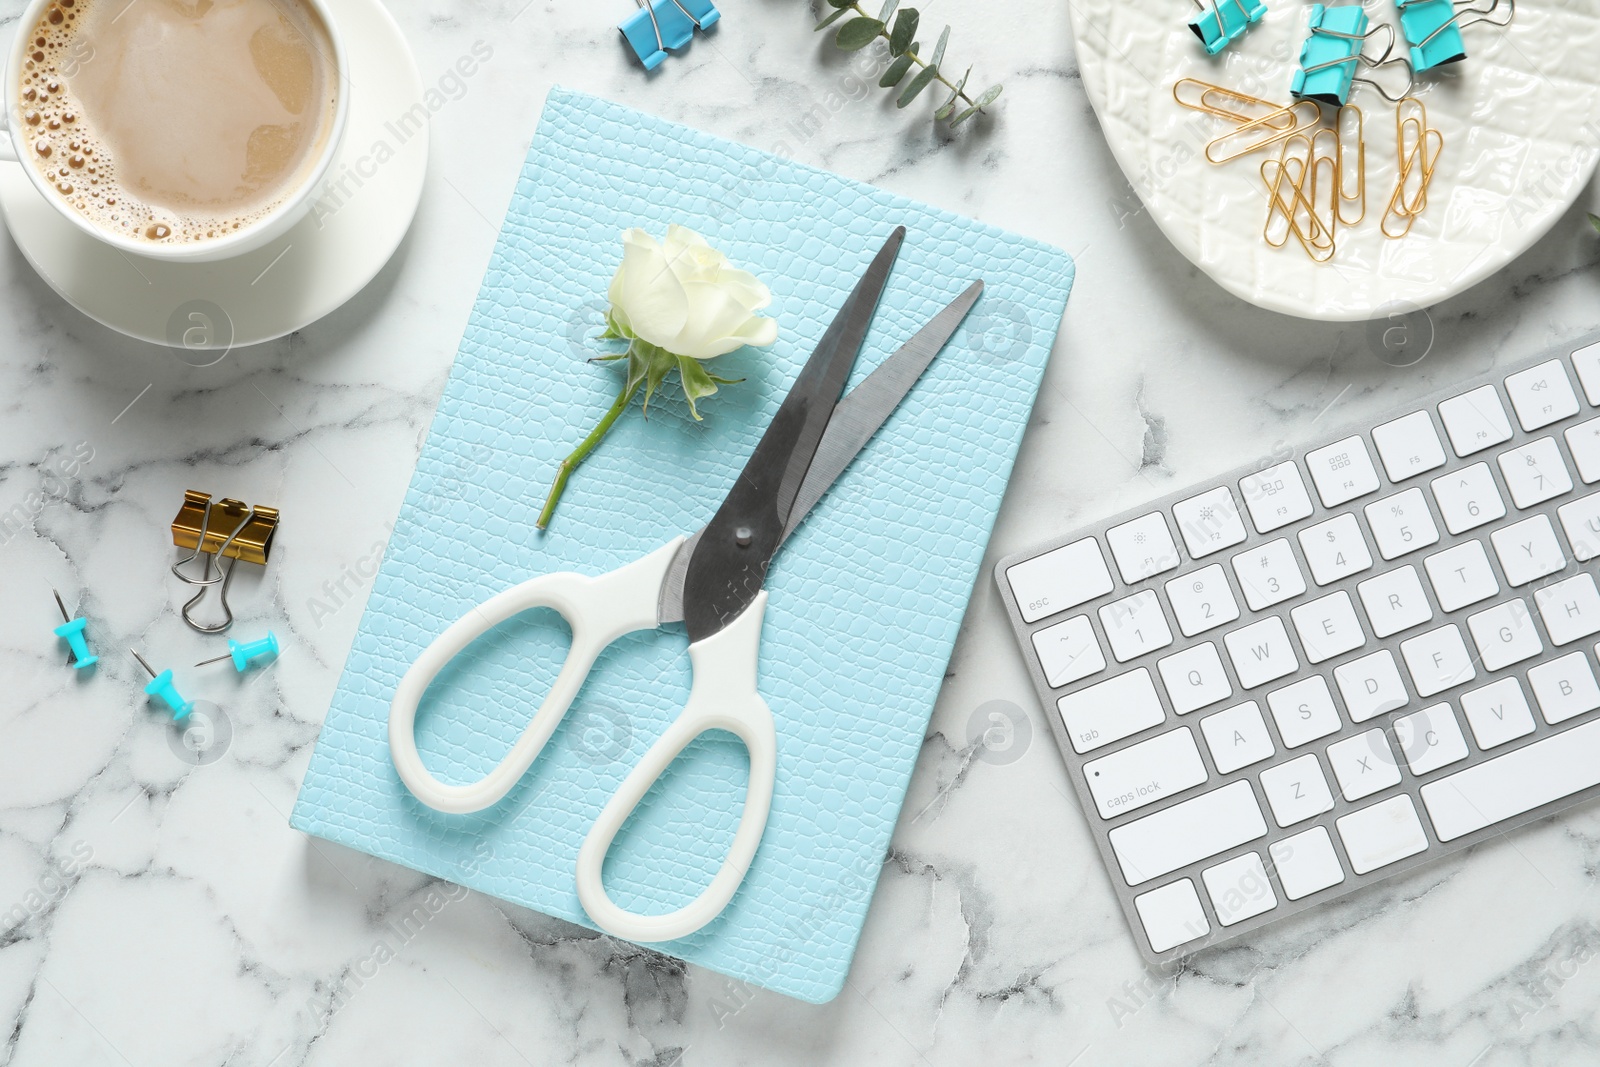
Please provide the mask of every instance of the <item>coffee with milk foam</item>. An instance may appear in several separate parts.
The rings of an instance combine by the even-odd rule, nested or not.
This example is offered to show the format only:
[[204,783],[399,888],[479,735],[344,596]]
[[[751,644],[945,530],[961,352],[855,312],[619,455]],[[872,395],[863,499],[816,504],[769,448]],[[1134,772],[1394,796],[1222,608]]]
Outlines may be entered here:
[[316,11],[301,0],[54,0],[33,29],[19,79],[18,148],[63,199],[101,230],[152,243],[200,242],[232,233],[264,217],[302,186],[325,148],[333,125],[339,82],[330,34]]

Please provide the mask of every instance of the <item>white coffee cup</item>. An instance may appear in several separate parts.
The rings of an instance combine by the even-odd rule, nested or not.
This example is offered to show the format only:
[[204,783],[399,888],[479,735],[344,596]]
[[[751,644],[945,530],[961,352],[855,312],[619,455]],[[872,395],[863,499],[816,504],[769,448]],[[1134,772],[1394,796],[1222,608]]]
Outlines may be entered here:
[[158,244],[105,230],[77,211],[58,194],[34,164],[19,157],[16,130],[21,126],[21,77],[31,32],[54,0],[31,0],[18,20],[18,29],[6,62],[4,92],[5,113],[0,124],[0,160],[12,161],[19,165],[42,196],[68,220],[91,237],[127,253],[153,259],[177,262],[206,262],[226,259],[260,248],[289,230],[309,212],[316,193],[342,141],[348,112],[349,84],[345,76],[349,68],[343,36],[325,0],[301,0],[320,16],[331,40],[335,70],[329,73],[339,86],[331,128],[318,156],[297,187],[286,194],[280,203],[257,219],[219,237],[193,242]]

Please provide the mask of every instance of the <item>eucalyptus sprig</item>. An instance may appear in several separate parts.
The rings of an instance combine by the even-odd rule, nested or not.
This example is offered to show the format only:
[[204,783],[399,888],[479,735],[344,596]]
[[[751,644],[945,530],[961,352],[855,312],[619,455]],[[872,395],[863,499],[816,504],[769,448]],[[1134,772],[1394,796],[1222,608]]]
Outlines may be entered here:
[[[914,8],[899,8],[899,0],[887,0],[877,17],[871,17],[855,0],[827,0],[828,6],[836,9],[816,26],[817,31],[842,21],[834,39],[838,47],[847,51],[858,51],[881,37],[887,40],[892,61],[879,80],[880,88],[902,87],[895,104],[904,109],[936,80],[950,90],[950,97],[935,111],[935,119],[948,122],[953,130],[994,102],[1002,92],[1002,85],[993,85],[974,99],[964,91],[972,70],[970,66],[959,82],[950,82],[941,69],[951,29],[945,26],[930,58],[923,60],[916,38],[921,14]],[[914,66],[919,69],[907,79]]]

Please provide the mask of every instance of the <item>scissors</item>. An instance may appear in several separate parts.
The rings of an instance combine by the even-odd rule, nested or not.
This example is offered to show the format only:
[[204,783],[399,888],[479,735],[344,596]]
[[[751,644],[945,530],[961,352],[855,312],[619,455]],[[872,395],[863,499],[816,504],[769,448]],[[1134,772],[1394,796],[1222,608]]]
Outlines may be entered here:
[[[633,563],[594,578],[565,571],[532,578],[487,600],[444,631],[415,661],[397,687],[390,711],[389,743],[399,778],[420,802],[446,813],[482,811],[501,800],[530,767],[570,707],[603,649],[626,634],[682,621],[688,636],[693,683],[686,705],[607,802],[580,849],[576,869],[577,896],[590,918],[605,932],[636,942],[665,942],[694,933],[721,913],[743,880],[764,832],[775,784],[776,738],[772,714],[756,688],[760,633],[767,601],[763,581],[775,553],[915,384],[979,297],[984,283],[975,281],[847,396],[841,396],[906,234],[899,226],[878,252],[801,371],[732,488],[708,524],[690,537],[679,536]],[[659,915],[637,915],[613,904],[602,883],[602,865],[617,833],[656,780],[695,738],[713,729],[738,736],[749,753],[749,774],[740,821],[722,867],[700,896],[676,911]],[[522,611],[555,608],[571,626],[571,648],[551,691],[503,761],[483,779],[467,786],[442,784],[427,771],[415,746],[414,725],[418,703],[434,677],[475,638]]]

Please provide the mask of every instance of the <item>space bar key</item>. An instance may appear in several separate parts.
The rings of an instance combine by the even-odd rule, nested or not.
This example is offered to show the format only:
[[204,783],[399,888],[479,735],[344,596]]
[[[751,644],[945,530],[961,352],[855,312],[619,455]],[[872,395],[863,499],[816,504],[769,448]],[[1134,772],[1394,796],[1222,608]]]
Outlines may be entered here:
[[1420,792],[1440,841],[1449,841],[1600,784],[1600,719],[1524,747],[1422,787]]

